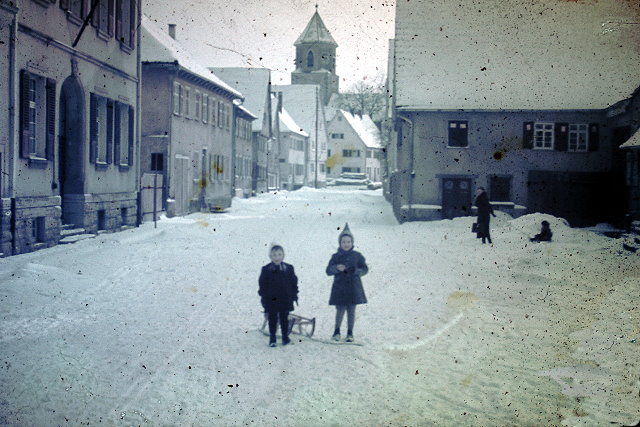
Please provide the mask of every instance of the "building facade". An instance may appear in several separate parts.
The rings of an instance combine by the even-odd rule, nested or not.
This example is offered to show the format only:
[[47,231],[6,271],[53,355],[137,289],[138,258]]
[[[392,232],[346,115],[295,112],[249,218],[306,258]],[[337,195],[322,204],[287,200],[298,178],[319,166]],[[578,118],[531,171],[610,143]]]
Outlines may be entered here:
[[[638,43],[640,39],[638,28],[626,19],[607,21],[610,16],[629,17],[638,16],[640,5],[605,0],[596,6],[566,2],[551,9],[518,1],[503,8],[499,20],[490,13],[497,4],[490,0],[476,1],[464,0],[454,7],[444,0],[418,0],[396,5],[396,38],[390,45],[390,77],[388,85],[392,98],[393,139],[386,148],[389,176],[385,191],[399,221],[448,218],[470,214],[475,188],[486,187],[494,207],[516,216],[523,213],[543,212],[566,218],[573,225],[585,225],[603,221],[618,223],[624,211],[624,204],[615,189],[625,188],[622,178],[624,159],[619,149],[620,136],[614,134],[607,108],[628,97],[640,80]],[[517,31],[524,26],[533,30],[525,32]],[[614,47],[621,55],[608,54]],[[549,44],[541,45],[538,40],[550,40]]]
[[162,174],[164,191],[163,208],[169,216],[186,214],[197,211],[216,211],[230,207],[232,198],[234,119],[234,100],[243,98],[241,94],[194,60],[174,38],[143,16],[142,21],[142,68],[143,80],[142,101],[145,106],[142,117],[142,144],[141,161],[143,174]]
[[338,178],[343,173],[365,173],[368,179],[377,183],[382,180],[381,167],[382,149],[380,131],[368,115],[358,116],[343,110],[338,110],[334,116],[327,124],[328,142],[327,176],[331,178]]
[[[8,183],[3,184],[3,198],[11,199],[11,253],[18,254],[57,244],[69,230],[78,229],[84,232],[113,231],[137,224],[138,172],[139,62],[139,38],[136,31],[140,20],[139,2],[135,0],[109,1],[63,1],[23,0],[16,5],[15,41],[10,42],[9,132],[3,161]],[[3,13],[6,17],[7,9],[3,5]]]

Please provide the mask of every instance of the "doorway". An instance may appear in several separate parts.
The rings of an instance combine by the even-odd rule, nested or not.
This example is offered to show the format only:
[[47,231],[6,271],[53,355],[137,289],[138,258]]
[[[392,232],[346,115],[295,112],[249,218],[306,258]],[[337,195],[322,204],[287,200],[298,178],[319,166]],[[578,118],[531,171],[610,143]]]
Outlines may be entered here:
[[84,192],[84,166],[83,162],[84,150],[84,97],[82,88],[75,76],[70,76],[64,82],[61,89],[59,111],[59,153],[58,160],[59,188],[62,204],[62,224],[69,224],[82,225],[82,207],[77,202],[72,204],[73,200],[81,199]]
[[470,215],[471,197],[471,178],[455,177],[444,177],[442,180],[442,215],[443,219],[451,219],[457,217]]

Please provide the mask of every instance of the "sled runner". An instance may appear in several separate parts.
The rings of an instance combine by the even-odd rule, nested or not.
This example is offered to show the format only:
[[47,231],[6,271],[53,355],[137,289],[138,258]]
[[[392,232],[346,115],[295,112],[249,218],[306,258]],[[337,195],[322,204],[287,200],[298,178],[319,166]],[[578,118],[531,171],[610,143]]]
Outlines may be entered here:
[[[315,330],[316,320],[315,318],[309,318],[290,313],[288,318],[289,320],[289,334],[293,333],[305,336],[311,338],[313,335]],[[261,332],[266,335],[269,335],[268,328],[268,319],[266,315],[261,329]]]

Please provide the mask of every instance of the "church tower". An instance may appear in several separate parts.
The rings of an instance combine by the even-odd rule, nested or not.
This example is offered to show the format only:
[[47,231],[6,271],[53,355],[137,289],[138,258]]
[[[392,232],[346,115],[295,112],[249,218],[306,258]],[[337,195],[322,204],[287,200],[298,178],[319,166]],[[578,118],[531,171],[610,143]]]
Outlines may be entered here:
[[295,69],[291,75],[292,84],[315,84],[320,86],[321,98],[326,106],[329,102],[331,95],[339,92],[339,77],[335,74],[336,62],[336,52],[337,44],[324,24],[318,12],[316,4],[316,11],[302,33],[295,42],[296,52]]

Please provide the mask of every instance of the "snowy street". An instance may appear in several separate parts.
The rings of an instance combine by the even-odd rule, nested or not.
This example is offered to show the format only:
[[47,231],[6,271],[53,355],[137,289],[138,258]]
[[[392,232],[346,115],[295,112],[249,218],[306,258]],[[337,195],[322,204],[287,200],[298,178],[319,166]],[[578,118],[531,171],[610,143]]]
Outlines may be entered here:
[[[490,425],[633,425],[640,422],[640,257],[623,253],[621,241],[565,225],[561,219],[538,213],[514,219],[499,211],[491,223],[494,245],[482,245],[470,230],[474,218],[398,224],[381,192],[333,188],[320,190],[308,189],[234,200],[229,213],[189,215],[146,224],[134,229],[0,260],[0,425],[21,426],[89,425],[123,426],[146,425],[365,426]],[[278,242],[285,248],[285,261],[294,265],[299,279],[300,299],[296,314],[318,319],[314,339],[327,340],[333,331],[335,310],[328,303],[332,279],[325,274],[326,263],[337,248],[339,231],[348,220],[357,248],[365,257],[370,270],[362,279],[369,303],[358,307],[354,335],[360,346],[326,344],[294,334],[294,346],[271,348],[261,331],[262,309],[257,291],[260,267],[268,263],[268,244]],[[550,222],[555,237],[552,243],[529,243],[544,218]]]

